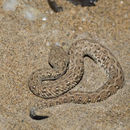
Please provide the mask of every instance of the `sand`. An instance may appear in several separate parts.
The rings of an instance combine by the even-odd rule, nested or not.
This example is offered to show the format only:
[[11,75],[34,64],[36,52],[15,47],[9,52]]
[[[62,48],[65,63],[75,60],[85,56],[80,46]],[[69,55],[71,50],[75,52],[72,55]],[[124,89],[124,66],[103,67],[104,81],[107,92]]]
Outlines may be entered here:
[[[54,13],[50,8],[46,0],[13,0],[0,1],[0,76],[0,130],[126,130],[130,129],[130,20],[130,0],[99,0],[94,7],[81,7],[80,5],[76,6],[67,1],[57,0],[59,5],[63,6],[64,11],[59,13]],[[80,104],[65,104],[49,108],[47,111],[49,111],[53,114],[49,118],[42,120],[34,120],[29,117],[29,110],[38,102],[42,104],[44,100],[32,94],[28,87],[28,79],[33,71],[48,65],[47,62],[49,49],[51,44],[57,44],[62,46],[67,51],[71,44],[77,40],[82,39],[83,38],[90,38],[95,40],[110,49],[120,63],[124,71],[125,81],[124,87],[115,94],[106,100],[98,103],[92,103],[84,105]],[[88,58],[85,58],[85,73],[81,82],[74,89],[88,91],[93,91],[100,87],[107,79],[104,73],[93,61]]]

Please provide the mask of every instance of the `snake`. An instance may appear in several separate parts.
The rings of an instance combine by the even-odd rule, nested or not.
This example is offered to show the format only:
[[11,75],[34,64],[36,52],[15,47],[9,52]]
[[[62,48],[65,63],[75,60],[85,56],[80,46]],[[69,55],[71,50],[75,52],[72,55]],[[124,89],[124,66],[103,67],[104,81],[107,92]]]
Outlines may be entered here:
[[[91,39],[81,39],[71,44],[71,45],[67,53],[64,49],[60,46],[53,45],[50,50],[49,55],[48,62],[50,66],[49,70],[46,68],[42,68],[37,70],[33,72],[29,78],[28,83],[29,88],[31,92],[35,95],[44,99],[45,99],[45,102],[43,103],[41,108],[45,108],[66,103],[71,103],[82,104],[93,103],[102,101],[106,99],[117,92],[117,90],[121,89],[123,87],[124,83],[124,76],[122,68],[120,64],[113,54],[111,53],[109,49],[108,49],[100,43],[97,42]],[[84,57],[88,57],[90,58],[105,71],[107,78],[108,78],[106,82],[100,87],[94,91],[90,92],[82,91],[74,91],[73,89],[81,80],[84,74]],[[32,118],[36,115],[34,111],[34,109],[33,109],[29,111]]]

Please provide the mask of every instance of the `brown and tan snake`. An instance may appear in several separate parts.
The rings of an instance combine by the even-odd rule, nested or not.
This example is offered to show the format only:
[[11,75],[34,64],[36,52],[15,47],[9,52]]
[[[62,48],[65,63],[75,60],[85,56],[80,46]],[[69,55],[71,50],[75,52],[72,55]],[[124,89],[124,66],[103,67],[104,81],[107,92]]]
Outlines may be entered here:
[[[32,93],[42,98],[46,99],[46,100],[42,106],[42,108],[50,107],[56,105],[66,103],[72,103],[70,102],[81,104],[92,103],[102,101],[109,97],[117,92],[117,90],[123,87],[124,79],[124,77],[122,69],[119,63],[109,50],[102,45],[94,41],[86,39],[81,39],[83,40],[79,40],[72,44],[67,54],[62,47],[56,46],[52,46],[52,47],[50,51],[49,59],[48,61],[52,68],[48,69],[43,68],[35,71],[31,75],[28,82],[29,87]],[[108,77],[108,79],[106,83],[98,89],[97,90],[92,92],[76,91],[68,91],[73,88],[79,83],[83,76],[84,72],[84,59],[85,55],[89,57],[102,68],[103,68],[106,73]],[[35,115],[33,111],[32,112],[32,116]]]

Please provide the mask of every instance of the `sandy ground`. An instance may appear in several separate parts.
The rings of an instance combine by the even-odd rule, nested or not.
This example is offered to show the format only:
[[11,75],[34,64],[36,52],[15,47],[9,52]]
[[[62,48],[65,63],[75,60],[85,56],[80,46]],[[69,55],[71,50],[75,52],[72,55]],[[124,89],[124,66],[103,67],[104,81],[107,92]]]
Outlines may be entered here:
[[[129,130],[130,128],[130,0],[99,0],[95,7],[88,8],[88,7],[75,6],[71,3],[67,1],[57,0],[59,4],[63,6],[64,11],[59,13],[55,13],[50,9],[46,0],[31,0],[20,0],[19,3],[10,9],[10,5],[5,5],[2,0],[0,0],[0,73],[0,129],[3,130]],[[75,41],[84,38],[91,38],[102,44],[111,50],[111,51],[119,61],[123,69],[125,77],[125,86],[114,95],[102,102],[92,104],[92,103],[84,105],[70,104],[65,104],[47,109],[53,114],[48,118],[40,121],[32,120],[29,116],[29,111],[31,107],[38,102],[42,104],[44,100],[33,95],[28,88],[28,78],[33,71],[48,65],[47,63],[49,48],[50,44],[60,44],[66,50],[68,50],[69,46]],[[107,79],[105,75],[96,64],[92,62],[89,58],[85,58],[85,73],[81,82],[77,85],[75,89],[83,89],[89,91],[94,91],[104,83]]]

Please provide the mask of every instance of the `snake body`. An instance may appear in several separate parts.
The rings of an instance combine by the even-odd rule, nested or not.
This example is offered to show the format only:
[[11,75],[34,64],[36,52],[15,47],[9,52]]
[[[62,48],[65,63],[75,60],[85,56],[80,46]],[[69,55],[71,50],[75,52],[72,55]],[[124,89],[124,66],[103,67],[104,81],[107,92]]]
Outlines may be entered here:
[[[56,66],[57,70],[55,72],[52,68],[51,72],[50,70],[40,69],[32,73],[29,79],[28,85],[33,94],[42,98],[46,99],[45,104],[44,102],[43,107],[48,107],[60,104],[74,102],[72,103],[85,104],[90,102],[92,103],[102,101],[109,97],[117,92],[117,90],[123,87],[124,79],[124,77],[122,69],[118,61],[117,60],[109,50],[102,45],[92,40],[84,39],[76,41],[72,44],[67,54],[66,55],[62,49],[61,50],[63,54],[63,56],[60,52],[58,53],[58,49],[57,49],[56,53],[61,55],[61,59],[53,58],[52,59],[52,62],[55,61],[54,66],[58,65]],[[108,79],[106,83],[95,91],[91,92],[77,91],[68,91],[73,88],[79,83],[83,76],[84,72],[84,59],[85,55],[89,57],[102,68],[103,68],[106,73],[108,77]],[[52,58],[55,54],[55,53],[52,53]],[[60,68],[58,72],[58,67]],[[55,60],[58,59],[57,61]]]

